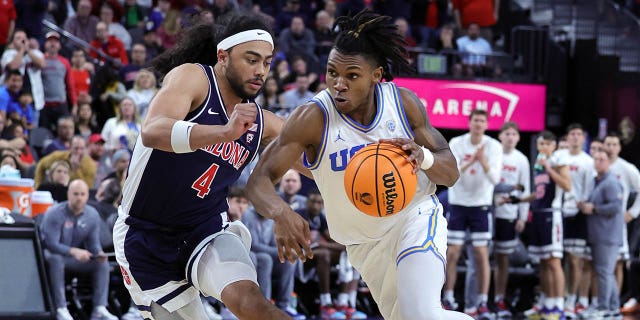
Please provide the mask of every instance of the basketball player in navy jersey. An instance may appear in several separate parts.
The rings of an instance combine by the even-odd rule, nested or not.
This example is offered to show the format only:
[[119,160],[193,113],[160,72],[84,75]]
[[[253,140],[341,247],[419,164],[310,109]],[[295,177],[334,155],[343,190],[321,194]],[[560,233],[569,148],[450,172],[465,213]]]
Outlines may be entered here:
[[[199,295],[212,296],[222,301],[240,319],[287,319],[286,314],[269,303],[262,295],[257,285],[256,272],[249,256],[250,238],[248,231],[240,222],[229,222],[227,196],[230,185],[237,180],[243,169],[255,156],[259,147],[271,141],[279,132],[283,122],[273,114],[263,110],[253,102],[268,74],[274,49],[272,37],[267,25],[256,17],[242,16],[232,20],[225,28],[199,23],[187,32],[177,46],[154,61],[154,69],[165,75],[163,86],[152,101],[139,138],[135,146],[114,232],[116,255],[127,288],[144,318],[157,319],[206,319]],[[266,216],[275,219],[277,236],[295,248],[297,257],[312,256],[308,243],[310,239],[308,224],[294,212],[288,215]]]
[[[390,71],[398,72],[408,69],[403,41],[390,17],[363,11],[352,17],[344,16],[337,19],[336,23],[340,31],[328,58],[326,78],[328,88],[315,96],[310,102],[295,109],[289,117],[281,134],[263,153],[247,184],[248,195],[258,212],[281,214],[291,211],[289,205],[278,197],[272,186],[302,154],[305,165],[311,170],[324,199],[329,232],[334,240],[346,246],[349,259],[367,284],[385,319],[472,319],[465,314],[443,310],[440,301],[440,292],[445,278],[446,240],[447,228],[441,205],[435,196],[436,184],[452,186],[459,176],[456,162],[445,139],[429,122],[425,108],[414,93],[389,82],[393,77]],[[351,155],[364,146],[381,140],[397,144],[409,154],[408,161],[415,163],[414,173],[418,175],[418,187],[412,202],[395,215],[384,217],[372,217],[359,212],[347,198],[344,188],[344,170]]]

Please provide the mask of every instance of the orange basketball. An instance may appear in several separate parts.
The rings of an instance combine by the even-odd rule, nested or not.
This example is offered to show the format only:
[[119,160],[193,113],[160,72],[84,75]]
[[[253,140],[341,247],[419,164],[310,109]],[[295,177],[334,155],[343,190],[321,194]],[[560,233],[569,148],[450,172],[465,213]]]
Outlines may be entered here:
[[405,160],[408,156],[404,150],[394,145],[386,143],[377,143],[365,147],[358,151],[350,160],[345,170],[344,183],[347,196],[354,206],[365,214],[376,217],[383,217],[390,216],[402,210],[412,199],[415,193],[417,184],[417,175],[413,174],[413,164]]

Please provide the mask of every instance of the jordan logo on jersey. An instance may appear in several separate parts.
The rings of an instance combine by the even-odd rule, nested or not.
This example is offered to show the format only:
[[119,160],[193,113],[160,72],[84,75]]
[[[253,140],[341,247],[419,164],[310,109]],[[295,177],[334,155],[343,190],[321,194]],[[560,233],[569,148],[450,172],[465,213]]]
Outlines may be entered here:
[[336,142],[340,140],[347,142],[345,141],[347,140],[345,140],[341,137],[341,133],[339,129],[336,139],[333,141]]

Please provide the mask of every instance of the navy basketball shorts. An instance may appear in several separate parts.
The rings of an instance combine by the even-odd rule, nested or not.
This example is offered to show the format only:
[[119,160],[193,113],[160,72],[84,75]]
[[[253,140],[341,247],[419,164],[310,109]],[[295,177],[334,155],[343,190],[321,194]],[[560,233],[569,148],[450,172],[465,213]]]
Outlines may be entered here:
[[495,223],[495,234],[494,238],[495,242],[495,252],[502,254],[509,254],[513,253],[518,244],[517,235],[515,229],[517,219],[508,219],[496,218]]
[[466,233],[467,229],[471,234],[471,238],[473,246],[487,246],[492,237],[492,214],[490,210],[490,206],[468,207],[456,205],[451,205],[448,220],[448,245],[462,245],[465,243]]
[[586,215],[579,211],[575,216],[563,217],[564,237],[563,244],[565,252],[577,255],[582,258],[590,259],[590,251],[587,242],[588,233]]
[[529,237],[529,243],[528,250],[531,256],[538,259],[563,258],[563,238],[562,215],[560,211],[551,209],[548,211],[538,211],[532,213],[531,218],[527,226],[527,233]]

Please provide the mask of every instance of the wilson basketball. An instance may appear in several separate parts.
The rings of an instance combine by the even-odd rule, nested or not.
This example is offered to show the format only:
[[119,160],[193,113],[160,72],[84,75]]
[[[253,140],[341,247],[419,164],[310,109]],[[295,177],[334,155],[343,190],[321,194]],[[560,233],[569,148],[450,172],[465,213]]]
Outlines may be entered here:
[[383,217],[390,216],[402,210],[412,199],[415,193],[417,184],[417,175],[413,174],[413,164],[406,160],[408,156],[400,147],[386,143],[377,143],[365,147],[358,151],[350,160],[345,170],[344,183],[347,196],[354,206],[365,214],[376,217]]

